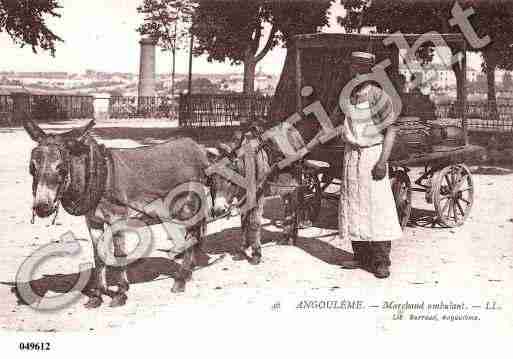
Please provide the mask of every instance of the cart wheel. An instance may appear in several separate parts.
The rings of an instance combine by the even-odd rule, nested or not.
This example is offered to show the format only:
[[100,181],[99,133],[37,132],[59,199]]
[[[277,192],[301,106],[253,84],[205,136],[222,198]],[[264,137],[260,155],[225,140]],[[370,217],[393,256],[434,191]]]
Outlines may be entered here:
[[398,216],[399,222],[402,228],[403,228],[408,224],[411,213],[412,196],[411,183],[410,179],[407,173],[402,170],[398,170],[400,171],[396,171],[392,180],[392,190],[394,197]]
[[317,173],[309,171],[305,171],[303,174],[303,202],[302,207],[299,214],[299,220],[300,226],[304,226],[308,222],[314,222],[318,217],[321,209],[322,195],[321,184],[318,177]]
[[446,166],[436,173],[432,180],[432,189],[433,201],[437,215],[437,220],[443,225],[450,227],[454,227],[461,226],[465,221],[470,213],[473,202],[473,183],[470,171],[465,165],[461,164]]

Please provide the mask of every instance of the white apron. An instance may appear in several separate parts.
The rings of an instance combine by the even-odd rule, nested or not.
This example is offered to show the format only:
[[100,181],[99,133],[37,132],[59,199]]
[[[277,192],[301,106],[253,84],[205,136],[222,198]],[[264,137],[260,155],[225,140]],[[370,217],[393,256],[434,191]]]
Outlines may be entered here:
[[363,136],[363,130],[368,124],[372,124],[371,114],[367,102],[352,106],[345,121],[345,148],[343,160],[339,209],[339,235],[341,242],[340,248],[345,241],[390,241],[400,238],[402,234],[396,211],[395,204],[388,175],[384,179],[377,181],[373,179],[371,171],[381,156],[383,138],[381,134],[373,138]]

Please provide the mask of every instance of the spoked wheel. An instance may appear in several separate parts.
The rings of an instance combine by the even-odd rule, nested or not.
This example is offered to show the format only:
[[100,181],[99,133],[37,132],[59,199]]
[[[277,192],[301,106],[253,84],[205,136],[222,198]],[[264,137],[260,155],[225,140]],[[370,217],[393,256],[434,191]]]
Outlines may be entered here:
[[301,176],[302,187],[297,187],[288,195],[283,197],[284,201],[285,219],[281,224],[276,224],[284,228],[285,239],[278,241],[282,244],[294,245],[298,235],[298,230],[310,227],[314,221],[318,218],[321,207],[322,198],[321,185],[320,181],[318,177],[318,172],[305,170],[305,168],[299,168],[298,176]]
[[396,171],[392,180],[392,191],[394,196],[399,222],[402,228],[403,228],[408,224],[411,213],[412,196],[411,183],[410,179],[406,171],[402,170]]
[[446,166],[436,173],[432,180],[432,189],[433,201],[437,215],[437,219],[440,224],[449,227],[454,227],[461,226],[465,221],[469,215],[473,204],[473,183],[470,171],[465,165],[461,164]]
[[302,175],[303,191],[303,202],[301,207],[297,213],[300,227],[306,227],[317,219],[321,210],[322,194],[321,185],[317,173],[310,171],[304,171]]

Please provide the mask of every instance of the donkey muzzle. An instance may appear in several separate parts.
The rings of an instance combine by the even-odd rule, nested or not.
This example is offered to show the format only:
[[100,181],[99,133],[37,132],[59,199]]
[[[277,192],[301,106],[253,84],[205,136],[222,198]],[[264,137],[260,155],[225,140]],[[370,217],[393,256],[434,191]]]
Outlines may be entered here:
[[41,202],[36,204],[33,206],[34,211],[38,217],[43,218],[50,216],[51,214],[55,212],[56,206],[52,203],[45,202]]

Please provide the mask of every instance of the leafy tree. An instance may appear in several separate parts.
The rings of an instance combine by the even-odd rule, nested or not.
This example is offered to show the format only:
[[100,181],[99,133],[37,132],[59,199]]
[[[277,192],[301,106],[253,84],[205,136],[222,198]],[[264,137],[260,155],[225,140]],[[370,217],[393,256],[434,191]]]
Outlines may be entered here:
[[[440,33],[448,33],[453,32],[455,28],[451,28],[448,21],[452,16],[450,11],[455,0],[424,1],[420,0],[341,0],[341,2],[347,10],[346,15],[338,17],[338,22],[349,32],[359,31],[364,27],[368,27],[373,29],[379,33],[393,33],[399,31],[403,33],[417,33],[421,34],[430,31],[436,31]],[[416,54],[417,59],[425,64],[432,61],[434,53],[434,49],[425,43]],[[460,70],[456,63],[453,68],[458,84],[458,97],[460,100],[461,95]]]
[[[347,10],[347,15],[339,20],[341,24],[351,31],[366,26],[375,28],[377,32],[388,33],[399,31],[406,33],[424,33],[428,31],[436,31],[440,33],[460,33],[459,26],[451,27],[449,20],[452,16],[451,11],[455,3],[455,0],[422,1],[400,0],[375,0],[371,1],[359,0],[341,0]],[[510,46],[513,42],[513,2],[504,0],[491,1],[481,0],[458,0],[459,5],[464,9],[471,6],[476,13],[469,18],[473,28],[480,37],[488,35],[493,40],[485,48],[473,50],[481,52],[484,61],[483,70],[487,74],[489,107],[492,111],[492,115],[497,113],[496,107],[495,84],[495,69],[500,68],[509,69],[513,66],[509,60],[513,54],[513,50]],[[454,63],[453,68],[458,80],[458,98],[461,102],[462,88],[459,74],[461,70],[458,65]]]
[[6,32],[14,42],[22,47],[26,45],[30,45],[36,54],[38,48],[50,52],[53,57],[55,53],[55,43],[63,40],[46,26],[45,18],[49,16],[54,17],[62,16],[55,11],[61,8],[56,0],[21,1],[15,0],[0,0],[0,32]]
[[497,69],[509,70],[513,70],[513,62],[510,60],[513,55],[513,20],[513,5],[510,1],[498,0],[493,2],[483,1],[473,1],[467,0],[462,3],[473,7],[477,15],[470,18],[473,27],[479,36],[490,36],[491,42],[481,50],[483,61],[482,68],[487,78],[487,82],[488,94],[487,94],[489,114],[492,118],[498,118],[495,82],[495,74]]
[[[211,82],[208,78],[194,78],[191,85],[193,92],[201,93],[214,94],[222,92],[219,85]],[[176,87],[178,91],[183,92],[188,89],[188,80],[182,80],[176,82]]]
[[271,105],[271,117],[278,119],[291,114],[287,113],[291,107],[288,103],[295,92],[295,53],[292,40],[294,36],[301,34],[315,33],[322,27],[328,25],[329,21],[328,16],[328,11],[332,4],[332,0],[305,1],[297,0],[295,1],[278,1],[274,2],[272,7],[273,21],[280,26],[280,40],[287,49],[284,68],[289,70],[282,72]]
[[[244,76],[243,93],[254,93],[254,81],[257,63],[262,60],[265,56],[277,43],[278,26],[274,23],[271,24],[272,17],[270,4],[264,1],[226,0],[211,1],[207,0],[199,0],[199,5],[195,13],[192,31],[198,42],[195,51],[197,55],[204,53],[208,54],[208,61],[221,61],[230,60],[232,64],[244,64]],[[270,24],[271,28],[266,39],[264,32],[265,23]],[[258,51],[262,42],[264,46]]]
[[192,15],[194,8],[194,2],[187,0],[144,0],[144,4],[137,8],[137,11],[144,16],[144,23],[136,30],[143,35],[148,35],[158,40],[158,45],[165,51],[171,52],[172,58],[171,95],[174,96],[175,79],[176,71],[176,55],[177,51],[185,47],[189,32]]
[[[262,0],[249,1],[245,0],[217,1],[201,0],[195,16],[193,31],[199,42],[196,53],[207,53],[211,61],[222,61],[229,59],[235,64],[244,63],[244,93],[254,93],[254,80],[257,63],[273,48],[281,43],[288,47],[290,38],[296,34],[314,32],[320,27],[328,24],[327,11],[331,4],[332,0],[285,0],[278,1]],[[270,30],[265,38],[264,25]]]
[[[289,38],[296,34],[316,31],[318,27],[327,24],[326,12],[333,0],[282,0],[278,1],[268,0],[184,0],[180,1],[164,0],[145,0],[145,4],[140,8],[147,13],[144,33],[153,34],[158,38],[169,43],[173,38],[173,33],[166,30],[175,18],[179,18],[186,23],[192,19],[192,26],[190,30],[197,40],[194,51],[195,55],[208,54],[208,61],[224,61],[229,60],[233,64],[244,64],[244,93],[250,93],[254,92],[254,79],[258,62],[262,60],[269,51],[281,42],[287,45]],[[187,8],[184,16],[175,16],[176,12],[179,6]]]

